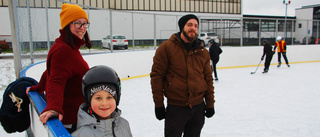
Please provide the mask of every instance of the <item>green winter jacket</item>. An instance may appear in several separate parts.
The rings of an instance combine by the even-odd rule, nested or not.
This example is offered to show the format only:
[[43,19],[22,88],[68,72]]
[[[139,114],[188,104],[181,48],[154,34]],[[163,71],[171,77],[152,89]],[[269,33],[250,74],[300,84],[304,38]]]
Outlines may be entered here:
[[150,73],[153,98],[156,107],[164,107],[164,95],[167,99],[167,105],[187,106],[191,107],[202,103],[205,99],[206,108],[214,108],[214,91],[212,74],[212,70],[210,64],[210,57],[209,53],[207,49],[201,46],[201,43],[199,39],[195,39],[194,45],[189,52],[186,49],[182,43],[180,37],[180,33],[176,33],[171,36],[170,39],[162,43],[158,48],[154,56],[153,61],[152,72]]

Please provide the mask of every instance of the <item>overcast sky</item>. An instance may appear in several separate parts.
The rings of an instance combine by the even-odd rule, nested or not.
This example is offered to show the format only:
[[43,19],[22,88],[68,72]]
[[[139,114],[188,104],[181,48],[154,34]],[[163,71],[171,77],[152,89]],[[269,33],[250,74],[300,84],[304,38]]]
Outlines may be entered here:
[[[285,16],[285,11],[286,7],[284,3],[283,5],[283,0],[243,0],[243,14],[260,15],[268,15],[281,16]],[[287,15],[290,16],[295,16],[295,10],[296,8],[300,8],[303,6],[311,5],[320,4],[320,0],[291,0],[291,4],[288,5]],[[287,1],[289,0],[285,0]]]

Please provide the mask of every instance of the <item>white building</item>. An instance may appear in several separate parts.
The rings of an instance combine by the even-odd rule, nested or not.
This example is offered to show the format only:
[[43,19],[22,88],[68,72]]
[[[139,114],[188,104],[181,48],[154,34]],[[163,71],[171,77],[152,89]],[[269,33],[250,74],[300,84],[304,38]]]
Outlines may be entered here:
[[[124,34],[129,40],[131,46],[134,39],[135,45],[147,45],[158,44],[167,39],[174,33],[179,31],[177,23],[179,18],[186,14],[192,13],[196,15],[200,18],[200,32],[213,32],[219,35],[223,45],[261,45],[261,39],[273,39],[278,35],[284,35],[284,16],[244,16],[242,13],[242,0],[235,0],[231,1],[225,0],[218,1],[196,0],[91,0],[90,2],[86,0],[68,0],[67,2],[76,3],[84,7],[88,14],[90,22],[89,35],[94,45],[99,45],[100,40],[110,34]],[[20,41],[30,43],[31,40],[36,47],[40,47],[51,45],[59,35],[60,24],[59,19],[60,8],[63,3],[62,0],[34,0],[27,3],[24,1],[13,0],[18,9],[14,12],[18,14],[16,21],[18,25],[17,36]],[[319,12],[318,12],[320,5],[314,5],[310,6],[304,6],[300,9],[296,9],[296,17],[288,17],[287,28],[286,32],[289,44],[296,43],[301,43],[303,38],[308,35],[319,38],[319,24]],[[0,27],[0,39],[6,39],[9,43],[11,40],[11,32],[8,0],[0,0],[0,17],[2,20]]]

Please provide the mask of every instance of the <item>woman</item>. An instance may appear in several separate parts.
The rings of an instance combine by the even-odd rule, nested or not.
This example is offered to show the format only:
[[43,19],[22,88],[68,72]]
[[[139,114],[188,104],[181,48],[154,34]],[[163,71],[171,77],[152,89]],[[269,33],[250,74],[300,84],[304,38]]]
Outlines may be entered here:
[[78,107],[84,102],[81,88],[83,75],[90,69],[87,63],[83,58],[79,51],[80,47],[84,45],[90,49],[92,46],[86,29],[89,27],[89,22],[87,14],[80,6],[71,4],[63,4],[61,8],[60,17],[60,23],[61,27],[60,32],[60,37],[55,40],[55,42],[49,52],[47,58],[47,67],[45,72],[43,73],[38,85],[28,88],[27,91],[36,91],[39,93],[46,91],[47,106],[40,115],[40,120],[44,125],[50,117],[57,116],[67,129],[71,134],[76,128]]

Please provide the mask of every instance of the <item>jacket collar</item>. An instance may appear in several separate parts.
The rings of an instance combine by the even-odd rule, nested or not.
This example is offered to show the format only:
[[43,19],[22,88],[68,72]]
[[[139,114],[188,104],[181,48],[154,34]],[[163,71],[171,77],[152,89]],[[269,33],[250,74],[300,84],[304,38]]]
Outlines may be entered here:
[[[94,124],[98,124],[101,122],[109,122],[113,123],[112,122],[117,120],[120,116],[121,115],[121,111],[120,109],[116,109],[111,115],[111,118],[106,120],[97,120],[97,119],[93,114],[92,116],[87,113],[87,112],[82,109],[85,109],[86,108],[84,102],[80,107],[80,109],[78,111],[78,123],[77,127],[83,126],[86,125]],[[96,122],[99,121],[100,121],[100,122]]]
[[180,45],[184,47],[185,48],[189,46],[190,46],[190,50],[202,48],[204,47],[201,45],[201,40],[198,38],[196,38],[194,42],[190,44],[191,43],[186,43],[182,40],[181,36],[181,32],[179,32],[172,35],[172,37],[174,39],[172,39],[175,43]]

